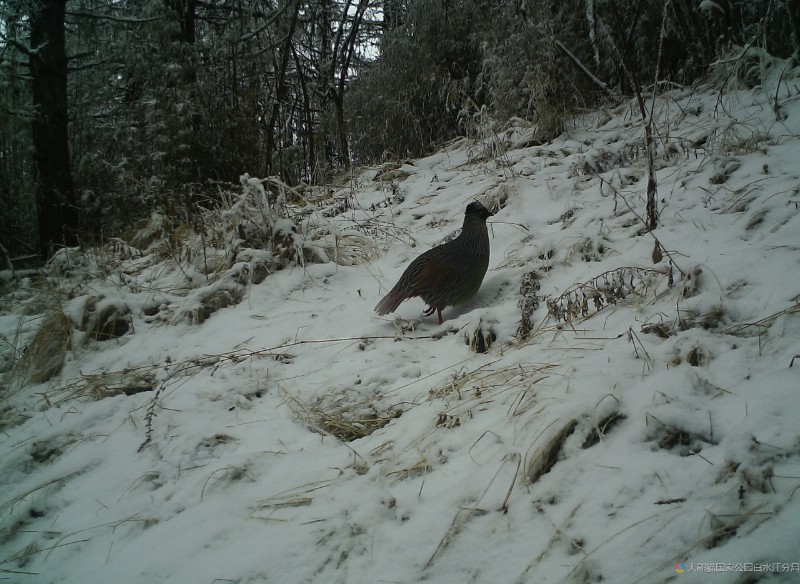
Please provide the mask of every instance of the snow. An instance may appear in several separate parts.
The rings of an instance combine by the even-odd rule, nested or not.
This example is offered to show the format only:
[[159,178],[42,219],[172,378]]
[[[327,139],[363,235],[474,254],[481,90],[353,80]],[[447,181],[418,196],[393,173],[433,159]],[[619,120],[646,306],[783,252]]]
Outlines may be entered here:
[[[409,582],[464,583],[708,581],[709,570],[766,569],[780,582],[800,580],[800,434],[798,430],[800,354],[799,80],[786,72],[779,92],[780,116],[771,105],[776,87],[732,92],[675,90],[654,101],[660,225],[652,236],[642,229],[647,178],[641,128],[630,104],[583,117],[554,143],[529,147],[532,130],[518,123],[497,141],[512,145],[500,158],[484,158],[480,144],[463,140],[387,175],[370,168],[333,194],[346,209],[306,214],[295,232],[285,217],[273,225],[322,259],[346,253],[347,261],[287,265],[203,319],[193,318],[211,291],[236,292],[234,279],[207,280],[198,267],[214,258],[176,259],[150,250],[114,263],[66,251],[56,258],[61,292],[44,301],[34,277],[6,294],[0,319],[4,359],[10,364],[33,337],[46,309],[58,304],[79,327],[86,304],[130,311],[131,329],[118,338],[73,343],[59,376],[37,385],[9,371],[0,401],[0,576],[21,583]],[[445,323],[423,316],[420,299],[408,300],[389,318],[371,311],[413,257],[457,232],[466,205],[475,198],[500,207],[489,223],[493,258],[480,292],[468,304],[444,310]],[[548,315],[546,300],[628,266],[637,280],[625,298],[566,323]],[[541,288],[528,339],[518,339],[520,283],[535,270]],[[241,208],[249,195],[267,204],[262,182],[243,174]],[[231,274],[264,253],[243,250]],[[469,349],[478,332],[491,344],[484,354]],[[663,261],[653,264],[654,235],[662,247]],[[717,581],[733,581],[742,575],[731,571]]]

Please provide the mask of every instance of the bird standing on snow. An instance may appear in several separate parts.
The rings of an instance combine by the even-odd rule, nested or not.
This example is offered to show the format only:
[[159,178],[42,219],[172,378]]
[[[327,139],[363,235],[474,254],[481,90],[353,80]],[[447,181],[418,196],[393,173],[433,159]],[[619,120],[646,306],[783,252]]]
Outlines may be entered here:
[[455,239],[427,251],[415,259],[407,268],[395,286],[375,307],[375,311],[381,316],[394,311],[406,299],[418,296],[429,305],[423,314],[427,316],[437,312],[440,325],[443,321],[442,311],[445,307],[459,304],[467,300],[477,292],[488,269],[490,248],[486,219],[494,214],[479,202],[472,202],[466,208],[462,231]]

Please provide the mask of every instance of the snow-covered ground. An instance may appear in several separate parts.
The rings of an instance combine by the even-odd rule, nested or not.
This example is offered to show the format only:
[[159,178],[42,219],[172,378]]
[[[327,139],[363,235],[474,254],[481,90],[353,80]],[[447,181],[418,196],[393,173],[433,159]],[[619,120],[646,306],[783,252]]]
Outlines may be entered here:
[[[5,285],[0,323],[6,372],[0,406],[0,580],[24,583],[368,583],[711,582],[800,581],[800,110],[800,79],[789,71],[762,89],[731,92],[675,90],[654,102],[660,224],[652,235],[643,228],[647,171],[642,128],[634,103],[579,119],[553,144],[531,145],[532,130],[519,123],[482,141],[462,140],[425,159],[365,170],[324,200],[304,208],[297,200],[286,208],[300,232],[292,236],[285,221],[273,226],[288,233],[282,271],[267,252],[240,250],[236,259],[195,253],[177,234],[171,244],[157,239],[142,253],[117,240],[95,251],[59,256],[46,280],[33,276]],[[490,221],[492,263],[480,291],[468,304],[445,310],[445,323],[421,316],[422,300],[408,300],[390,317],[377,317],[372,310],[413,257],[458,231],[468,202],[478,199],[498,211]],[[38,341],[39,353],[67,354],[62,370],[51,379],[36,383],[33,336],[54,308],[64,315],[47,324],[68,332],[60,341]],[[130,329],[91,337],[93,317],[115,310]],[[233,226],[241,217],[244,198],[221,216]],[[258,182],[245,178],[241,195],[264,196]],[[587,306],[561,322],[552,314],[579,304]],[[297,243],[306,246],[306,262],[296,262]]]

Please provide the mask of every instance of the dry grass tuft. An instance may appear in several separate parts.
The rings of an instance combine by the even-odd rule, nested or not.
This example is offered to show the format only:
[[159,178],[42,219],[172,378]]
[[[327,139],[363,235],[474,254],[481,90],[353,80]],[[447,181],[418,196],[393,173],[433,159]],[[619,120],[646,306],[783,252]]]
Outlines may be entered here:
[[713,514],[709,512],[709,521],[712,533],[704,538],[701,542],[705,548],[710,549],[716,548],[732,537],[736,535],[738,530],[743,527],[745,523],[750,522],[750,530],[754,529],[756,524],[760,523],[773,516],[773,512],[765,512],[761,510],[768,504],[762,503],[753,507],[742,513],[738,513],[722,515]]
[[406,165],[413,166],[413,162],[409,160],[394,160],[385,163],[380,166],[373,179],[376,182],[402,182],[412,175],[412,171],[401,168]]
[[31,417],[27,415],[18,408],[10,405],[7,405],[0,408],[0,432],[4,432],[9,429],[13,428],[22,424]]
[[207,320],[210,316],[221,309],[238,304],[244,298],[244,291],[237,287],[227,288],[216,287],[205,291],[200,295],[199,304],[181,313],[181,316],[187,319],[190,324],[201,324]]
[[353,266],[370,261],[379,255],[379,251],[373,240],[359,233],[336,233],[319,239],[314,242],[323,249],[328,258],[338,265],[345,266]]
[[343,442],[350,442],[370,435],[386,425],[392,420],[401,416],[402,410],[395,408],[382,409],[382,405],[378,400],[362,401],[346,403],[347,396],[346,392],[339,397],[318,399],[313,403],[304,403],[286,392],[288,403],[295,413],[298,419],[314,431],[327,435],[331,435]]
[[135,247],[141,250],[147,250],[155,241],[162,241],[170,237],[175,231],[171,219],[162,213],[154,212],[150,217],[131,237],[131,244]]
[[459,371],[452,374],[448,382],[444,385],[436,389],[429,390],[429,399],[443,399],[454,393],[461,399],[462,397],[461,392],[467,384],[478,378],[478,371],[470,372]]
[[90,297],[86,304],[81,330],[87,331],[87,337],[99,341],[103,341],[121,337],[133,328],[130,309],[126,303],[122,302],[102,303],[98,309],[98,298]]
[[[507,392],[518,392],[508,408],[508,415],[513,417],[522,415],[536,403],[533,387],[550,376],[549,371],[559,366],[553,363],[535,364],[518,364],[491,370],[494,360],[471,371],[460,370],[453,373],[446,383],[435,389],[429,390],[428,401],[440,399],[446,401],[455,399],[458,405],[444,413],[454,418],[461,417],[469,417],[469,409],[479,404],[493,400],[496,395]],[[454,409],[458,409],[463,414],[453,414]]]
[[582,445],[582,449],[586,449],[598,443],[603,440],[609,431],[615,426],[626,419],[625,415],[615,411],[607,415],[597,423],[586,437]]
[[396,480],[404,480],[421,476],[430,472],[433,470],[433,464],[424,454],[420,454],[420,457],[412,464],[405,465],[401,468],[387,472],[386,476],[394,478]]
[[139,368],[112,372],[105,372],[84,375],[77,380],[54,390],[43,394],[46,401],[51,405],[57,405],[69,400],[87,398],[98,400],[119,395],[133,396],[139,393],[153,391],[155,387],[155,368]]
[[476,327],[470,331],[466,331],[464,336],[465,342],[469,347],[472,352],[479,353],[484,353],[488,352],[497,337],[496,333],[491,325],[485,326],[481,320]]
[[42,383],[51,379],[60,373],[63,366],[66,354],[71,349],[73,324],[70,319],[59,309],[51,312],[46,316],[35,335],[29,344],[22,359],[13,373],[20,376],[23,384],[27,382]]
[[670,424],[665,424],[653,416],[648,414],[647,419],[648,426],[651,421],[657,422],[655,426],[650,432],[649,440],[656,442],[659,448],[670,451],[684,457],[698,454],[707,445],[713,445],[717,443],[713,438]]
[[723,157],[715,161],[714,169],[709,178],[710,184],[717,185],[725,183],[735,171],[741,167],[741,163],[736,157]]

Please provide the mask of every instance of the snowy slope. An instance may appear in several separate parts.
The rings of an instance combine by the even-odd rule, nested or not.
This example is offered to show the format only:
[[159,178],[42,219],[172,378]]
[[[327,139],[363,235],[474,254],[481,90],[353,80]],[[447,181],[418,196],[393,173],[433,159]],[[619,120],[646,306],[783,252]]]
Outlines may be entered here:
[[[642,229],[647,174],[641,126],[632,103],[584,117],[553,144],[531,146],[532,130],[520,123],[486,141],[460,141],[428,158],[365,171],[316,207],[288,206],[302,233],[325,240],[302,266],[292,263],[258,283],[238,287],[198,275],[198,258],[131,250],[122,243],[73,258],[47,285],[32,278],[7,287],[0,324],[7,363],[15,362],[40,325],[46,308],[60,307],[73,325],[82,320],[88,296],[100,300],[93,310],[129,306],[132,328],[118,339],[94,340],[73,328],[64,369],[50,381],[37,383],[18,369],[7,374],[0,409],[0,577],[20,583],[350,583],[701,582],[716,570],[715,581],[763,581],[800,581],[800,362],[800,284],[800,80],[786,73],[777,91],[781,110],[771,107],[777,87],[725,93],[678,90],[657,98],[655,126],[660,219],[654,235]],[[413,257],[458,231],[466,204],[475,198],[493,206],[491,267],[479,294],[466,305],[445,310],[445,323],[421,315],[423,302],[409,299],[388,319],[371,311]],[[600,288],[616,299],[560,322],[547,311]],[[202,314],[202,303],[211,286],[234,297],[228,306]],[[533,311],[526,339],[519,334],[523,295]],[[491,341],[486,353],[473,352],[476,333]],[[353,261],[318,262],[339,250]],[[653,264],[656,237],[662,260]]]

